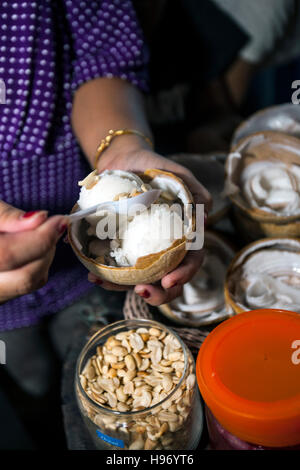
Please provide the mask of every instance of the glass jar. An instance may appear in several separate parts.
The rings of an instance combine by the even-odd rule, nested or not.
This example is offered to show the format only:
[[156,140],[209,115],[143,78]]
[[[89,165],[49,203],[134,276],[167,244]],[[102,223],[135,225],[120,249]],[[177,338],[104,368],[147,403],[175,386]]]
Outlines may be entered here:
[[201,347],[197,358],[196,369],[198,385],[206,405],[206,415],[211,448],[219,450],[266,450],[270,449],[291,450],[300,450],[300,317],[298,313],[272,309],[264,309],[239,314],[216,327],[208,336]]
[[[195,449],[199,442],[203,425],[203,419],[201,403],[195,375],[195,363],[191,352],[178,336],[170,329],[155,321],[134,319],[118,321],[100,330],[92,336],[81,352],[77,362],[75,384],[77,400],[81,414],[96,447],[101,450],[145,450],[174,449],[190,450]],[[160,372],[158,368],[153,386],[148,385],[147,391],[156,397],[156,403],[152,406],[145,407],[134,411],[118,411],[93,400],[91,394],[91,390],[87,385],[88,380],[83,374],[84,370],[91,380],[90,386],[94,387],[92,383],[103,383],[103,364],[98,371],[95,361],[95,356],[98,346],[103,346],[110,337],[125,338],[120,333],[145,329],[158,332],[157,340],[161,341],[169,335],[171,339],[176,341],[181,353],[183,353],[183,369],[178,371],[174,386],[167,394],[163,388],[162,400],[158,401],[157,397],[164,379],[167,384],[170,368],[161,366],[166,372]],[[133,384],[138,384],[138,376],[144,376],[150,373],[149,367],[142,372],[136,364],[136,374],[131,380]],[[114,395],[118,397],[125,389],[120,386],[117,379]],[[128,401],[122,403],[128,403],[132,397],[127,395]],[[111,373],[105,369],[106,374]],[[94,370],[89,368],[93,365]]]

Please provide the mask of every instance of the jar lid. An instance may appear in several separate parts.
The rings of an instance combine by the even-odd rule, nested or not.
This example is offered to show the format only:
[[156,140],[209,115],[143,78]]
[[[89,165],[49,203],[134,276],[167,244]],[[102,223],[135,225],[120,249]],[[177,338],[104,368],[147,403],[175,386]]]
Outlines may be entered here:
[[197,358],[196,369],[198,385],[205,402],[216,418],[225,429],[244,441],[265,446],[278,447],[292,446],[300,443],[300,314],[283,310],[263,309],[240,314],[222,323],[209,334],[201,347]]

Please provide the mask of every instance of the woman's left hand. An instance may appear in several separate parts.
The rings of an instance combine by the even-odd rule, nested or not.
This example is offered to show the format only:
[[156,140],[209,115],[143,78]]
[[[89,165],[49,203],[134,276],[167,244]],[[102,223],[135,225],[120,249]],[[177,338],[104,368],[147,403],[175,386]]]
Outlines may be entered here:
[[[193,196],[195,204],[204,204],[206,215],[210,209],[212,204],[210,195],[207,191],[188,169],[143,147],[124,154],[121,147],[118,153],[116,145],[114,155],[107,149],[99,159],[98,168],[99,173],[107,169],[119,169],[136,173],[143,172],[149,168],[156,168],[172,172],[179,176],[187,185]],[[190,280],[197,271],[202,263],[203,259],[203,250],[193,251],[187,253],[183,260],[177,268],[163,277],[160,282],[160,285],[146,284],[136,285],[134,289],[136,293],[145,299],[145,301],[151,305],[156,306],[169,302],[181,294],[183,285]],[[93,274],[89,272],[89,280],[108,290],[128,290],[130,286],[117,285],[98,278]]]

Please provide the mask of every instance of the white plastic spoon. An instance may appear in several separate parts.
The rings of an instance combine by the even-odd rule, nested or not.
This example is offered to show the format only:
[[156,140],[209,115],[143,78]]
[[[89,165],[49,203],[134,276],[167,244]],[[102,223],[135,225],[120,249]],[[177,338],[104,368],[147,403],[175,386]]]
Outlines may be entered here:
[[151,206],[158,198],[160,196],[161,190],[155,190],[150,190],[138,195],[131,198],[122,199],[117,201],[110,201],[98,204],[91,207],[87,209],[81,210],[68,215],[70,223],[80,219],[92,214],[96,214],[101,211],[105,210],[114,211],[120,214],[128,214],[133,207],[139,205],[137,208],[140,212],[141,208],[140,206],[144,206],[145,210]]

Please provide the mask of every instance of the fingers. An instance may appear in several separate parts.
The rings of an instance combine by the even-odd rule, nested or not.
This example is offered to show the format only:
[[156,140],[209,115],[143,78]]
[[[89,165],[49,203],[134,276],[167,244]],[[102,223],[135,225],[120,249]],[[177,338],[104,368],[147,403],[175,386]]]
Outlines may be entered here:
[[0,303],[2,303],[16,297],[30,293],[40,288],[45,285],[48,279],[48,274],[55,252],[55,248],[52,248],[46,257],[34,261],[19,269],[0,273]]
[[[189,189],[194,197],[196,203],[201,203],[205,204],[205,208],[207,212],[212,208],[212,199],[210,194],[207,190],[193,174],[188,168],[169,159],[160,156],[152,152],[153,156],[148,158],[147,165],[144,167],[153,168],[160,168],[164,170],[172,172],[178,175],[187,185]],[[142,158],[139,162],[142,163]],[[152,160],[153,164],[151,166]]]
[[195,177],[191,171],[182,165],[179,164],[152,151],[140,150],[138,153],[132,152],[124,157],[124,154],[115,158],[110,160],[107,164],[103,166],[103,160],[99,159],[99,171],[103,171],[105,169],[111,169],[118,168],[126,171],[141,172],[145,171],[146,168],[156,168],[171,172],[178,175],[186,183],[194,198],[196,204],[205,204],[205,210],[208,214],[212,207],[212,199],[210,194],[206,189]]
[[[192,278],[198,270],[202,263],[204,258],[204,253],[203,249],[198,251],[190,251],[185,257],[181,264],[173,271],[162,278],[160,286],[146,284],[142,284],[135,286],[135,292],[146,300],[145,301],[151,305],[156,306],[169,302],[174,299],[182,293],[182,286]],[[90,272],[88,276],[89,281],[104,288],[104,289],[118,291],[124,291],[129,290],[132,286],[118,285],[102,280]]]
[[181,175],[182,179],[186,182],[193,196],[195,204],[205,204],[205,211],[208,213],[212,208],[212,198],[210,194],[206,189],[194,176],[189,170],[185,169],[185,170]]
[[193,250],[189,251],[183,260],[177,268],[170,273],[164,276],[161,281],[162,287],[165,289],[169,289],[177,285],[182,285],[189,281],[196,273],[199,269],[203,261],[204,257],[204,250],[195,251],[197,250]]
[[34,230],[29,230],[18,233],[5,233],[0,235],[0,271],[10,271],[18,268],[42,257],[47,255],[50,250],[54,247],[60,237],[63,233],[67,226],[66,223],[67,219],[63,216],[56,216],[50,218]]
[[203,250],[198,251],[190,251],[185,257],[181,264],[173,271],[162,278],[161,282],[161,286],[147,285],[139,285],[135,287],[135,292],[139,295],[144,298],[146,302],[153,306],[158,306],[164,303],[167,303],[181,295],[183,285],[193,277],[203,262],[204,254]]
[[[148,168],[157,168],[168,171],[178,175],[186,184],[192,194],[195,204],[204,204],[206,215],[212,207],[212,199],[209,193],[205,188],[194,176],[192,172],[185,167],[167,158],[162,157],[154,152],[146,150],[139,150],[137,156],[137,151],[122,157],[117,155],[115,159],[111,159],[107,166],[99,168],[99,170],[118,168],[122,169],[126,171],[141,172]],[[172,272],[166,275],[161,281],[161,286],[147,285],[139,285],[135,286],[135,292],[140,295],[151,305],[157,306],[170,301],[182,293],[182,285],[190,280],[199,268],[203,260],[204,255],[202,251],[191,251],[186,256],[183,262]],[[131,286],[120,286],[100,280],[98,282],[96,277],[90,274],[88,279],[106,289],[113,290],[128,290]]]
[[192,194],[195,204],[205,204],[205,210],[208,214],[212,207],[212,198],[210,194],[207,190],[193,174],[190,170],[183,166],[178,164],[173,163],[175,166],[172,168],[170,168],[170,171],[174,171],[187,185]]
[[105,281],[99,278],[92,273],[88,273],[88,280],[96,285],[100,286],[106,290],[121,291],[125,291],[129,290],[133,287],[129,285],[120,285]]
[[170,171],[176,174],[185,182],[189,189],[192,194],[195,204],[205,204],[205,210],[208,214],[212,207],[212,198],[210,194],[207,190],[193,174],[189,169],[179,164],[165,158],[160,157],[160,159],[163,164],[158,166],[167,171]]
[[10,232],[10,233],[28,230],[32,230],[39,226],[46,220],[47,216],[47,211],[34,211],[26,213],[0,200],[0,232]]
[[135,292],[139,295],[144,298],[147,303],[153,306],[158,306],[171,301],[182,294],[182,285],[177,285],[173,287],[168,289],[164,289],[160,286],[148,285],[137,285],[135,288]]

